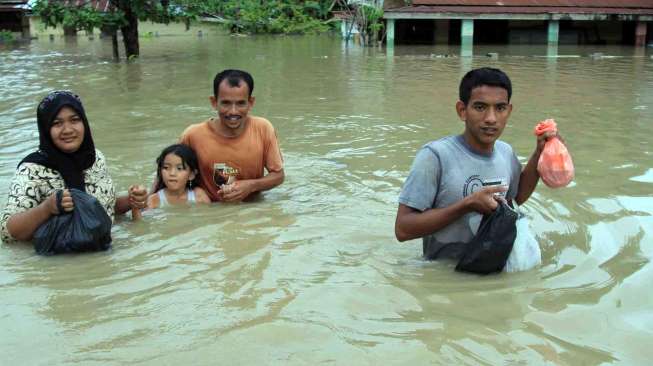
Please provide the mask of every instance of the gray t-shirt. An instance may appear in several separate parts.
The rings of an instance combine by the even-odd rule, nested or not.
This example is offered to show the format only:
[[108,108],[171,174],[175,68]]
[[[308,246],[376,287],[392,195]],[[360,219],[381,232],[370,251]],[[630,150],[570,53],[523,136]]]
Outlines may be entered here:
[[[521,169],[521,165],[509,144],[498,140],[495,142],[493,152],[489,154],[482,154],[474,150],[467,144],[462,135],[446,137],[426,144],[418,151],[399,198],[400,203],[422,212],[432,208],[442,208],[447,207],[465,198],[484,186],[505,185],[509,187],[505,195],[508,200],[514,199],[517,193]],[[458,258],[465,247],[459,243],[468,243],[476,233],[482,217],[479,213],[473,212],[465,215],[444,228],[423,238],[423,254],[428,259],[435,259],[440,257]]]

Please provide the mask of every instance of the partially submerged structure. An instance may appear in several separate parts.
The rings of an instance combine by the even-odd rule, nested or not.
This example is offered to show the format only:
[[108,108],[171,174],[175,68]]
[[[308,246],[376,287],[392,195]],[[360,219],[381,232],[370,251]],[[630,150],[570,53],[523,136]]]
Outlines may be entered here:
[[459,44],[469,47],[474,44],[511,44],[515,43],[530,44],[547,43],[551,45],[564,44],[621,44],[643,46],[653,40],[653,0],[414,0],[408,5],[404,0],[386,0],[384,6],[384,17],[386,21],[388,46],[395,44]]
[[9,31],[17,38],[30,38],[30,25],[28,15],[30,8],[28,5],[28,0],[0,0],[0,31]]

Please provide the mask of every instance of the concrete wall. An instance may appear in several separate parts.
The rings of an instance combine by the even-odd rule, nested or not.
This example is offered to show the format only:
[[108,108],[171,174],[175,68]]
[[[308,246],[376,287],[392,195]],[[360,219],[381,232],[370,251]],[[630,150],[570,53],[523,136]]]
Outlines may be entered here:
[[[200,29],[205,34],[212,32],[222,32],[222,28],[218,25],[214,23],[193,23],[187,32],[183,23],[171,23],[167,25],[149,22],[139,22],[139,35],[142,36],[154,35],[156,33],[161,36],[169,36],[196,35]],[[29,19],[29,25],[32,36],[43,37],[47,37],[51,34],[57,36],[63,36],[63,28],[60,26],[55,28],[49,27],[47,29],[38,16],[31,16]],[[84,36],[87,34],[83,31],[79,31],[77,36]],[[94,32],[98,36],[100,32],[97,28]]]

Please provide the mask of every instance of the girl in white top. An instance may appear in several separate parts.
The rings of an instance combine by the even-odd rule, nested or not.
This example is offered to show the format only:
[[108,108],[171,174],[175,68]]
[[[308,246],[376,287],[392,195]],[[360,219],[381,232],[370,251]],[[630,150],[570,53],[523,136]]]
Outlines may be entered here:
[[157,159],[157,185],[154,193],[149,196],[147,202],[148,208],[156,208],[171,205],[199,203],[210,203],[210,199],[205,191],[197,185],[198,175],[198,164],[196,155],[190,147],[182,144],[176,144],[165,148]]

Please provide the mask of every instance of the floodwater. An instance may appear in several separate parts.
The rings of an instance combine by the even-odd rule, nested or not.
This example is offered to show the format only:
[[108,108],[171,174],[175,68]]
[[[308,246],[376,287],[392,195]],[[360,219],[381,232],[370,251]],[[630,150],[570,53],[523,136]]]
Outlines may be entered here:
[[[653,358],[653,108],[653,62],[648,51],[624,47],[559,47],[556,58],[543,46],[476,47],[474,58],[441,57],[458,53],[458,48],[398,47],[391,51],[344,46],[338,38],[327,36],[287,37],[232,37],[213,33],[201,38],[186,36],[142,39],[142,58],[132,63],[112,63],[110,43],[80,38],[77,44],[43,40],[0,50],[0,202],[3,206],[16,163],[38,145],[35,118],[36,103],[51,89],[73,89],[83,98],[97,147],[107,156],[111,175],[121,192],[134,183],[151,184],[155,159],[162,148],[175,141],[185,127],[213,115],[208,100],[215,72],[232,67],[250,70],[255,78],[256,114],[269,118],[277,129],[286,164],[287,180],[258,202],[150,212],[141,223],[117,218],[111,252],[53,257],[37,257],[29,245],[0,247],[0,352],[4,364],[238,364],[530,364],[577,365],[604,364],[645,365]],[[524,207],[543,252],[543,266],[528,272],[481,277],[453,272],[453,263],[422,261],[420,239],[398,244],[393,233],[397,197],[417,149],[426,142],[464,129],[454,112],[459,79],[469,68],[488,65],[505,69],[514,82],[514,111],[503,137],[525,163],[535,144],[532,128],[540,119],[555,117],[573,155],[577,177],[570,187],[554,190],[541,184]],[[499,52],[499,59],[483,57],[486,52]],[[590,58],[595,51],[611,57]]]

